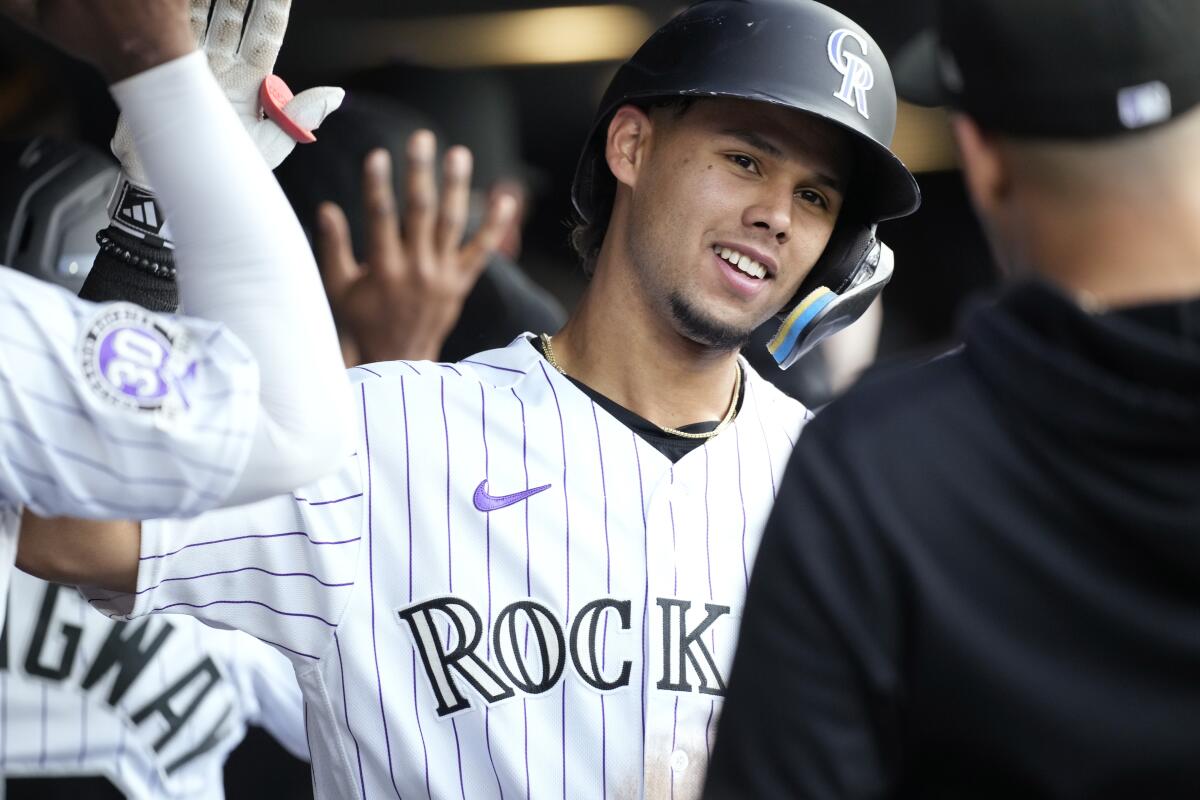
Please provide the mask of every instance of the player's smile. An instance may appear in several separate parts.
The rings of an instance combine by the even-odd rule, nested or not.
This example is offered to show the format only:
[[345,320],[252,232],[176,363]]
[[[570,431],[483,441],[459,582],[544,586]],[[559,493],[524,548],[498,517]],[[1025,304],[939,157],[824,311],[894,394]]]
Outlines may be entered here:
[[713,259],[719,271],[724,277],[729,287],[738,294],[748,299],[756,296],[766,289],[768,283],[773,280],[778,270],[774,261],[760,251],[743,244],[720,241],[712,245]]

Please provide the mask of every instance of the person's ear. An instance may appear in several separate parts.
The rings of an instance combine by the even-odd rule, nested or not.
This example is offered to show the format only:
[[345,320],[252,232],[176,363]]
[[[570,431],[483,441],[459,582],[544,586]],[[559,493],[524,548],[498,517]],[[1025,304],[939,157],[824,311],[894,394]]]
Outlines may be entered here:
[[631,105],[623,105],[616,111],[608,127],[605,151],[605,158],[611,171],[618,183],[632,188],[636,185],[637,177],[641,167],[644,163],[644,157],[651,139],[652,123],[648,114],[638,107]]
[[1011,190],[1011,177],[1001,150],[996,141],[983,132],[970,117],[960,114],[953,114],[950,120],[955,139],[957,143],[964,180],[971,202],[978,213],[986,217],[992,217],[1007,199]]

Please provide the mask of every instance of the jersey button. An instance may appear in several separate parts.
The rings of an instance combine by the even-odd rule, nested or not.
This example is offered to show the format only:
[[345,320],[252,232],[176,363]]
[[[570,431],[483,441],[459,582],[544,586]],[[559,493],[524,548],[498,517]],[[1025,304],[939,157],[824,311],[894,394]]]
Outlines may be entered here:
[[689,763],[689,758],[687,753],[683,749],[673,751],[669,759],[669,764],[672,771],[677,773],[685,770]]

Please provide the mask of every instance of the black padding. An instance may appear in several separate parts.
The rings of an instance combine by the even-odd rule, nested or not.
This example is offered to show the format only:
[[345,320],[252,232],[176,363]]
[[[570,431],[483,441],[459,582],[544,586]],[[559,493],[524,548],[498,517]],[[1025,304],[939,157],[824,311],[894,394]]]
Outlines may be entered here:
[[[123,301],[131,302],[156,312],[173,313],[177,311],[179,302],[177,286],[173,278],[153,275],[146,271],[100,251],[97,255],[92,268],[79,293],[82,299],[96,302]],[[164,260],[170,259],[170,254],[164,252]]]

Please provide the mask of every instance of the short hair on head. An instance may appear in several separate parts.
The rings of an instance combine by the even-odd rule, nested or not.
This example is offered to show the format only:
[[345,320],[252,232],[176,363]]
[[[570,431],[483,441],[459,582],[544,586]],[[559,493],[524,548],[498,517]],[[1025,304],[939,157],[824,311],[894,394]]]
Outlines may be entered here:
[[[580,259],[583,272],[589,278],[593,275],[601,248],[607,232],[616,192],[616,181],[606,164],[595,171],[596,177],[590,188],[592,213],[590,220],[584,220],[578,211],[574,211],[569,238],[570,244]],[[685,96],[673,96],[640,102],[631,100],[628,104],[637,106],[648,114],[655,110],[662,109],[670,111],[675,119],[682,117],[694,103],[697,98]],[[611,117],[600,129],[601,133],[588,146],[594,158],[602,159]]]
[[1163,125],[1110,137],[1086,140],[1029,138],[999,134],[997,138],[1018,179],[1043,190],[1074,197],[1082,201],[1105,201],[1105,190],[1115,189],[1125,193],[1140,192],[1152,197],[1164,187],[1177,184],[1195,185],[1197,171],[1193,155],[1200,146],[1200,108],[1188,112]]

